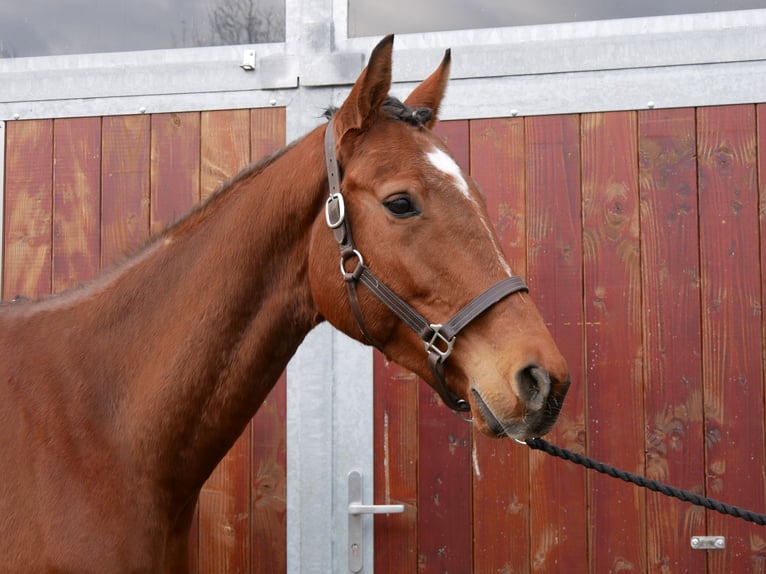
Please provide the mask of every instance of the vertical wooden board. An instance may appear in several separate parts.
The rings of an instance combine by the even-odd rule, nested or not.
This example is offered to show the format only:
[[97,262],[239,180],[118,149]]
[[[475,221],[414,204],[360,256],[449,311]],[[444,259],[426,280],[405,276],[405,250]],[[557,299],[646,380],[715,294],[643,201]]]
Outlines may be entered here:
[[[759,245],[755,106],[731,106],[699,109],[697,117],[702,318],[702,337],[707,479],[707,495],[735,505],[758,509],[764,509],[764,418],[762,372],[762,301]],[[727,547],[725,552],[709,553],[708,563],[710,572],[735,572],[758,571],[763,567],[764,536],[762,529],[709,511],[707,518],[708,533],[726,535]]]
[[[248,424],[247,428],[215,469],[200,491],[198,507],[199,521],[199,572],[216,572],[247,573],[252,571],[251,530],[252,424]],[[203,199],[211,194],[225,181],[249,163],[249,110],[228,111],[202,112],[200,122],[200,136],[201,194]]]
[[427,385],[421,382],[418,386],[418,409],[419,413],[418,438],[418,562],[420,573],[470,572],[472,564],[472,509],[471,486],[471,437],[469,425],[450,411]]
[[52,291],[58,292],[75,286],[94,277],[98,272],[100,264],[100,219],[101,215],[100,196],[101,164],[101,117],[59,119],[54,122],[53,212],[52,255],[53,259],[52,280]]
[[[286,572],[287,554],[286,491],[286,379],[284,373],[252,420],[253,429],[251,514],[252,528],[252,572],[272,572],[279,574]],[[250,110],[250,162],[258,159],[267,149],[269,154],[285,145],[286,132],[284,108],[261,109]]]
[[153,235],[158,233],[188,211],[200,198],[200,114],[195,112],[173,113],[153,115],[151,119],[151,181],[150,230]]
[[[568,364],[572,382],[559,418],[548,439],[554,444],[584,455],[586,442],[583,328],[582,245],[580,176],[580,124],[578,115],[527,118],[526,123],[526,165],[528,284],[546,324]],[[536,451],[530,454],[530,493],[531,571],[543,573],[587,572],[586,474],[583,469]]]
[[[511,440],[494,440],[475,431],[473,438],[473,458],[474,552],[473,571],[500,572],[528,572],[530,567],[529,550],[529,450]],[[470,129],[471,146],[470,150],[471,174],[484,193],[490,217],[499,234],[501,245],[514,272],[526,275],[526,226],[524,120],[520,118],[471,120]]]
[[[199,199],[199,152],[200,148],[199,113],[170,113],[151,115],[150,122],[149,220],[149,235],[156,235],[190,209]],[[190,570],[194,572],[201,571],[203,567],[200,558],[203,535],[199,527],[199,507],[197,507],[190,536]]]
[[[472,564],[472,536],[471,463],[471,435],[470,426],[450,411],[427,385],[420,383],[418,393],[419,416],[418,515],[419,564],[421,573],[428,574],[448,572],[470,572]],[[464,170],[468,171],[469,151],[468,123],[464,121],[439,123],[437,131],[446,141],[455,158]]]
[[498,118],[500,119],[476,120],[471,121],[471,175],[484,193],[488,211],[500,239],[503,250],[515,273],[526,276],[526,204],[525,191],[526,171],[525,128],[523,118]]
[[[757,131],[758,175],[760,246],[760,259],[762,283],[761,296],[761,309],[766,308],[766,290],[763,285],[766,277],[766,104],[758,104],[756,108]],[[763,380],[764,390],[766,394],[766,350],[764,350],[762,358]],[[761,335],[766,345],[766,320],[762,314],[761,319]],[[766,536],[760,536],[766,546]]]
[[286,515],[286,376],[283,374],[259,410],[253,421],[252,480],[252,573],[267,572],[277,574],[285,573],[287,560]]
[[275,152],[284,146],[286,142],[286,110],[282,107],[277,108],[262,108],[252,109],[250,113],[251,131],[251,161],[256,161]]
[[203,486],[199,495],[198,508],[199,547],[198,554],[199,572],[206,573],[230,572],[237,574],[251,573],[250,474],[251,448],[251,425],[247,429],[225,456]]
[[424,384],[416,375],[389,361],[380,353],[374,352],[374,412],[373,416],[374,442],[374,488],[375,504],[404,504],[405,514],[376,516],[374,526],[375,540],[374,569],[376,573],[401,574],[416,574],[418,570],[418,511],[417,507],[418,405],[419,386]]
[[149,238],[150,172],[150,117],[145,115],[135,116],[116,116],[104,117],[102,123],[101,239],[101,267],[111,266],[124,259],[128,251],[135,249]]
[[[695,109],[639,111],[639,174],[642,252],[642,285],[643,303],[646,433],[646,473],[649,478],[699,493],[704,493],[704,447],[702,417],[702,396],[700,304]],[[647,497],[647,547],[649,572],[686,571],[705,572],[705,555],[701,552],[692,550],[689,543],[692,536],[705,532],[704,512],[701,508],[650,493]]]
[[6,127],[5,194],[4,221],[4,264],[3,299],[9,299],[21,295],[32,298],[44,296],[51,292],[52,266],[51,262],[52,208],[53,120],[33,120],[31,121],[7,122]]
[[211,195],[226,181],[235,175],[250,162],[250,131],[249,110],[227,110],[223,111],[201,112],[201,137],[200,162],[201,166],[200,181],[200,195],[203,200]]
[[[584,277],[584,306],[586,327],[587,421],[588,452],[593,457],[638,474],[644,472],[644,434],[641,347],[642,342],[637,149],[636,113],[630,112],[582,115],[581,122]],[[590,477],[589,501],[590,547],[590,567],[593,572],[646,572],[645,529],[645,492],[604,475]]]

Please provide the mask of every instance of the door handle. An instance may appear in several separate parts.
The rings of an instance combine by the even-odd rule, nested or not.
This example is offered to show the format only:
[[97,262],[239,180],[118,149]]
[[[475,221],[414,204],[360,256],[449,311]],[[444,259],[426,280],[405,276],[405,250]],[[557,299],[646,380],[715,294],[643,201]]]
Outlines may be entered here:
[[349,568],[351,572],[358,573],[363,569],[363,526],[362,519],[364,514],[391,514],[404,512],[404,505],[399,504],[391,505],[363,504],[363,481],[361,473],[355,470],[349,473],[348,478],[349,499],[348,510],[348,540]]

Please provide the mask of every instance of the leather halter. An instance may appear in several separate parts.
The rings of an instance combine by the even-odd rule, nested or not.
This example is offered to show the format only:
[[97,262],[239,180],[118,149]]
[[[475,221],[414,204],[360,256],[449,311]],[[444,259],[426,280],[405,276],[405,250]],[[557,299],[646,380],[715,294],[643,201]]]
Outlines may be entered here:
[[[434,380],[432,386],[447,406],[455,411],[464,412],[471,411],[468,402],[458,397],[448,389],[445,379],[445,361],[451,354],[457,334],[473,320],[494,304],[511,294],[521,291],[527,291],[527,287],[520,277],[512,276],[493,285],[461,309],[444,324],[431,323],[375,276],[365,264],[362,255],[355,247],[341,189],[341,176],[336,156],[332,117],[330,118],[325,134],[325,155],[329,187],[329,195],[325,207],[326,223],[332,230],[340,249],[340,271],[345,281],[352,313],[364,337],[373,345],[382,351],[381,347],[366,329],[358,299],[357,286],[360,282],[416,333],[424,343],[430,369]],[[349,272],[347,263],[353,259],[357,260],[354,269]]]

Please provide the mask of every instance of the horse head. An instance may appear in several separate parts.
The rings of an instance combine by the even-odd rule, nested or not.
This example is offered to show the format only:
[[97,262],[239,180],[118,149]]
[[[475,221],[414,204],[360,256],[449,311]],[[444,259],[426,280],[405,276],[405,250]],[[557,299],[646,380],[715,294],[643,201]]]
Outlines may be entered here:
[[367,65],[326,129],[329,190],[327,208],[314,222],[309,258],[309,271],[312,293],[319,314],[348,335],[377,346],[391,360],[415,372],[437,389],[447,404],[456,410],[470,411],[475,425],[487,435],[522,439],[547,433],[557,418],[569,384],[569,370],[522,281],[510,271],[477,184],[459,166],[442,140],[432,132],[447,85],[450,63],[449,50],[438,68],[402,102],[389,96],[393,37],[386,37],[374,50]]

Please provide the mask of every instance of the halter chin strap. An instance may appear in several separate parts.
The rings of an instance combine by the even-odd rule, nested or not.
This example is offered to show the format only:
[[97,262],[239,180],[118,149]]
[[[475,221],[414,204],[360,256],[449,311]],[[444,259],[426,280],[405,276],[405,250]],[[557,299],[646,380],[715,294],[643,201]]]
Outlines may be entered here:
[[[331,118],[325,131],[325,156],[330,193],[325,206],[326,223],[332,231],[340,249],[340,271],[345,281],[352,313],[364,337],[382,352],[382,348],[366,329],[362,314],[357,291],[358,282],[362,284],[417,334],[424,343],[433,380],[432,388],[436,391],[447,406],[455,411],[464,412],[470,411],[470,404],[450,391],[446,384],[444,362],[451,355],[457,334],[474,319],[496,303],[511,294],[528,290],[524,282],[519,276],[512,276],[493,285],[461,309],[444,324],[431,323],[375,276],[365,264],[362,255],[355,247],[341,189],[341,177],[335,153],[335,144]],[[353,270],[348,270],[355,261]]]

